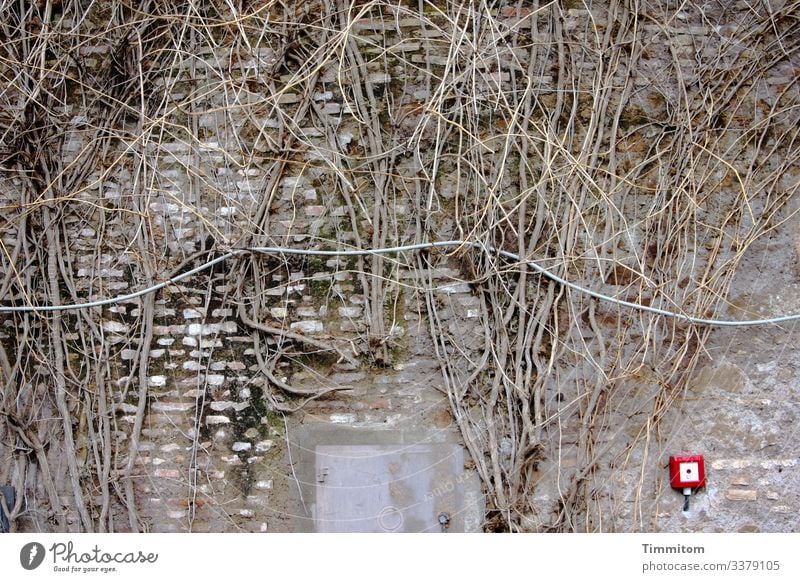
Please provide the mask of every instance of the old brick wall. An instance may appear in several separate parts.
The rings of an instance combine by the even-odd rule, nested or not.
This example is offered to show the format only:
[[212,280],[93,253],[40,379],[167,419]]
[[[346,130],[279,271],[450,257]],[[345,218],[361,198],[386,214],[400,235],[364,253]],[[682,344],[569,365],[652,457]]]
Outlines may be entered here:
[[[292,527],[294,479],[286,448],[297,425],[315,423],[455,431],[427,315],[427,298],[436,297],[440,325],[450,333],[454,350],[476,359],[484,328],[470,278],[457,259],[431,254],[424,269],[411,252],[386,258],[382,273],[366,272],[356,259],[283,256],[254,257],[272,285],[258,290],[227,263],[158,292],[149,356],[146,412],[133,476],[140,515],[148,531],[289,531]],[[300,248],[346,248],[372,245],[374,183],[357,167],[368,154],[369,131],[353,102],[353,76],[333,62],[319,70],[312,96],[298,90],[292,74],[272,75],[281,56],[269,48],[235,49],[222,43],[211,52],[180,55],[160,86],[169,99],[166,130],[141,142],[120,140],[115,161],[100,166],[74,198],[78,203],[101,204],[106,211],[78,213],[69,225],[76,290],[83,296],[105,298],[145,286],[133,218],[121,210],[135,196],[154,242],[150,259],[162,279],[199,250],[234,248],[260,228],[263,243]],[[584,528],[623,531],[791,531],[798,508],[798,449],[793,434],[797,413],[795,325],[777,327],[712,331],[695,379],[659,423],[659,440],[630,444],[636,435],[627,410],[609,410],[602,421],[617,428],[603,443],[592,476],[597,513]],[[391,169],[412,185],[425,175],[424,156],[402,151],[401,137],[432,129],[421,121],[443,67],[448,66],[449,38],[444,29],[429,28],[408,9],[355,18],[351,33],[367,61],[360,85],[381,97],[383,106],[404,109],[395,139],[400,155]],[[645,24],[640,32],[646,51],[638,62],[625,116],[632,126],[640,115],[658,115],[678,102],[704,98],[702,66],[738,41],[736,11],[748,9],[743,2],[731,8],[693,6],[674,11],[671,21]],[[273,411],[263,394],[270,389],[289,407],[303,402],[271,389],[262,358],[284,346],[257,344],[230,299],[238,288],[265,297],[270,307],[260,323],[368,353],[374,327],[364,309],[376,301],[364,292],[363,277],[383,278],[379,300],[388,362],[361,357],[358,367],[330,353],[297,350],[274,370],[279,379],[301,390],[337,389],[289,414]],[[800,308],[796,247],[797,218],[791,218],[777,228],[773,239],[753,245],[734,284],[728,317],[746,308],[762,315],[795,312]],[[139,403],[137,369],[144,337],[139,298],[92,311],[102,328],[113,373],[115,438],[123,461]],[[547,429],[547,452],[533,496],[541,514],[527,525],[534,530],[546,529],[570,482],[584,468],[576,446],[574,410],[565,409],[562,426]],[[420,193],[413,186],[384,199],[385,244],[389,246],[417,241],[422,221],[442,239],[460,237],[458,219],[444,204],[457,193],[456,177],[443,166],[438,193],[443,205],[422,219],[417,213]],[[530,51],[498,43],[506,70],[485,69],[485,84],[515,92],[523,73],[535,69],[533,93],[546,108],[554,103],[559,89],[553,63],[529,63]],[[695,497],[690,513],[680,512],[681,496],[670,490],[665,466],[668,454],[693,451],[707,455],[709,485]],[[787,57],[770,70],[752,93],[752,110],[732,113],[745,119],[766,115],[778,99],[798,99],[798,60]],[[603,3],[566,3],[560,21],[572,40],[587,44],[615,26],[615,14]],[[647,125],[627,134],[629,149],[616,160],[623,169],[642,163],[647,151]],[[493,11],[500,28],[525,27],[531,13],[504,5]],[[645,374],[628,386],[637,401],[655,401],[662,385]],[[84,147],[79,105],[71,105],[77,123],[63,150],[67,158]],[[588,68],[577,91],[588,96],[575,107],[590,107],[596,78]],[[288,132],[300,136],[294,154],[279,160],[276,147]],[[0,339],[12,347],[17,329],[13,316],[3,316]],[[83,64],[91,68],[108,47],[86,45]],[[127,157],[140,144],[150,170],[145,175]],[[13,219],[2,228],[3,244],[11,247],[17,235]],[[14,188],[6,184],[0,194],[0,206],[13,206]],[[800,170],[781,177],[785,189],[796,189]],[[546,30],[528,39],[545,47],[554,41]],[[348,180],[349,202],[334,186]],[[735,127],[716,139],[738,140]],[[52,458],[56,473],[66,471],[63,460]],[[77,515],[70,514],[70,527],[79,529]],[[68,509],[69,491],[58,491]],[[33,527],[23,514],[21,528]],[[183,269],[202,262],[195,256]]]

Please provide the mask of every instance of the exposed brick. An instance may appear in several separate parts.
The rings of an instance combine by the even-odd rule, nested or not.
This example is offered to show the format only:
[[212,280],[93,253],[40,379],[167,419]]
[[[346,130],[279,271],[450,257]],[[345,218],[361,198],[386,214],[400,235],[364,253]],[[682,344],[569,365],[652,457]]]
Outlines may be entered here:
[[214,386],[221,386],[225,381],[225,376],[216,374],[207,374],[206,377],[206,381],[209,385]]
[[731,477],[731,485],[740,486],[749,486],[751,483],[750,476],[743,474],[739,474]]
[[290,328],[294,331],[307,334],[312,334],[321,333],[324,328],[322,321],[312,320],[307,320],[303,321],[295,322],[290,324]]
[[102,323],[103,330],[113,333],[118,333],[122,334],[127,333],[130,329],[128,325],[126,324],[114,321],[106,321]]
[[341,317],[351,318],[355,318],[360,317],[363,311],[362,307],[339,307],[338,312]]
[[304,211],[305,215],[309,217],[318,217],[322,216],[325,212],[325,207],[320,205],[315,205],[311,206],[305,206]]
[[441,293],[451,294],[464,293],[471,293],[471,286],[467,283],[451,283],[449,284],[440,286],[436,290],[436,292]]
[[367,82],[374,84],[385,84],[391,82],[391,76],[386,73],[370,73],[367,77]]
[[210,408],[215,411],[222,411],[230,409],[237,411],[243,410],[250,405],[246,402],[218,401],[214,401],[209,404]]
[[315,317],[319,315],[317,309],[313,307],[299,307],[297,310],[297,315],[304,318]]
[[195,403],[175,402],[166,402],[160,401],[152,404],[151,409],[155,411],[164,412],[184,412],[195,409]]
[[186,333],[191,336],[197,336],[205,333],[206,334],[211,333],[209,326],[205,326],[201,324],[189,324],[186,329]]
[[280,308],[276,307],[270,309],[270,313],[274,318],[278,319],[282,319],[288,316],[288,310],[285,308]]
[[395,19],[367,19],[363,18],[355,21],[352,26],[354,30],[390,31],[396,28]]
[[181,470],[177,469],[158,468],[153,471],[153,476],[157,478],[180,479],[182,475]]
[[757,500],[758,496],[757,490],[729,489],[726,493],[726,498],[733,501],[753,501]]
[[255,447],[257,452],[265,452],[270,449],[271,449],[273,445],[273,441],[271,440],[265,440],[257,443],[256,442],[256,447]]

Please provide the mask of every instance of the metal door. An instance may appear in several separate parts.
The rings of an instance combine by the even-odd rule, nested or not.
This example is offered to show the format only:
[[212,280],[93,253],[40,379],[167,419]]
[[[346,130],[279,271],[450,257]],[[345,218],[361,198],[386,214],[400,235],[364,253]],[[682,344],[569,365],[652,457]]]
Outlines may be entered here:
[[463,531],[463,520],[460,516],[463,505],[464,451],[459,444],[425,444],[407,445],[335,445],[317,446],[315,450],[316,501],[315,514],[316,530],[320,532],[422,532]]

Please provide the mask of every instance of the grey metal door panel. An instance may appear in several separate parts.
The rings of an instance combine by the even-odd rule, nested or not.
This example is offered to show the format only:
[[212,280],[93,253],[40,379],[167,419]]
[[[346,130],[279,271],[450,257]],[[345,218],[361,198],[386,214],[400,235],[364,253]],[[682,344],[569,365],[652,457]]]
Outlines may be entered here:
[[316,501],[315,516],[316,529],[320,532],[441,532],[439,516],[443,512],[456,518],[464,503],[461,484],[464,472],[464,451],[460,445],[449,443],[406,445],[318,445],[315,450]]

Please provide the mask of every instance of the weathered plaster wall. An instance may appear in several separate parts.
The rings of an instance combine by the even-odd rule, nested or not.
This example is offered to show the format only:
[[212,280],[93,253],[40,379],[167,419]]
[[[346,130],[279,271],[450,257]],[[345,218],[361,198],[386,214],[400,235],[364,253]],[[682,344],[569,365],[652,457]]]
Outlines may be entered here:
[[[438,428],[455,432],[426,318],[425,291],[433,289],[454,344],[466,349],[483,333],[473,291],[458,263],[436,255],[429,270],[414,269],[414,259],[388,260],[385,292],[386,336],[392,355],[387,367],[353,366],[325,353],[297,358],[275,372],[296,388],[339,388],[288,416],[270,410],[262,395],[267,382],[251,336],[225,297],[243,281],[231,279],[223,266],[160,291],[150,353],[146,416],[134,476],[141,514],[150,531],[287,531],[293,527],[294,482],[286,445],[298,424],[322,423],[366,427]],[[277,172],[273,144],[287,123],[268,114],[267,100],[275,91],[260,86],[259,70],[268,68],[279,57],[266,48],[241,57],[222,45],[212,53],[187,56],[174,73],[179,80],[169,91],[177,104],[188,94],[206,94],[192,100],[186,125],[160,138],[151,152],[157,172],[141,190],[135,189],[125,164],[95,174],[76,199],[110,205],[137,192],[164,261],[162,278],[196,250],[232,247],[251,229],[262,200],[270,199],[267,239],[290,247],[340,246],[370,239],[370,215],[329,194],[348,151],[363,154],[367,137],[347,96],[348,82],[333,65],[322,70],[308,111],[295,121],[308,146]],[[712,332],[695,380],[659,424],[661,441],[643,443],[621,460],[616,454],[631,438],[625,410],[609,411],[605,421],[620,428],[606,443],[595,471],[596,499],[605,510],[587,528],[623,531],[792,531],[798,509],[798,447],[793,433],[797,418],[797,330],[789,326]],[[341,338],[358,348],[369,342],[359,270],[354,260],[276,257],[261,262],[271,272],[270,311],[260,315],[268,325],[322,339]],[[365,85],[390,95],[408,112],[401,132],[413,131],[430,97],[431,72],[447,63],[448,44],[442,31],[422,29],[414,18],[357,21],[352,29],[370,60]],[[687,89],[702,96],[691,80],[665,77],[666,63],[676,59],[688,77],[736,31],[736,21],[717,23],[712,8],[677,13],[669,28],[646,24],[642,33],[649,52],[637,74],[631,105],[647,113],[665,107],[664,96]],[[103,298],[139,288],[144,284],[126,214],[87,214],[69,227],[78,261],[71,266],[79,292]],[[777,228],[774,239],[754,245],[734,283],[728,316],[745,307],[763,315],[800,310],[795,217]],[[116,382],[116,440],[124,447],[137,409],[135,369],[141,347],[138,299],[95,311],[103,327]],[[574,428],[568,420],[552,433],[535,496],[542,515],[532,529],[543,527],[557,508],[566,484],[579,470]],[[670,490],[665,466],[668,454],[694,451],[707,455],[709,483],[683,514],[680,496]],[[409,211],[417,194],[412,189],[385,204],[390,244],[413,241],[419,219]],[[601,33],[615,22],[603,7],[580,9],[565,10],[562,24],[580,39]],[[797,99],[797,69],[790,60],[777,67],[753,97],[769,103],[786,90]],[[526,52],[503,47],[518,66],[487,73],[487,81],[511,91],[514,71],[527,69]],[[545,106],[555,99],[554,78],[543,66],[534,91]],[[655,398],[661,386],[646,375],[628,388],[638,398]],[[444,209],[438,215],[441,239],[458,236],[456,217]],[[410,154],[397,163],[396,170],[412,182],[423,170]],[[304,99],[286,85],[279,100],[289,118]],[[638,164],[646,149],[634,139],[624,164]],[[13,343],[15,320],[6,316],[0,338]],[[512,28],[519,17],[502,7],[497,21]],[[64,151],[66,157],[83,146],[77,129]],[[371,183],[363,178],[353,189],[369,201]],[[86,47],[86,66],[105,47]],[[16,236],[11,222],[2,231],[6,245]],[[439,191],[443,198],[454,195],[449,177]],[[382,60],[382,46],[392,46],[397,56]],[[0,204],[12,204],[14,190],[6,189]],[[800,172],[782,179],[795,189]],[[213,85],[221,70],[226,83]],[[545,32],[533,42],[549,43]],[[740,115],[761,115],[758,108]]]

